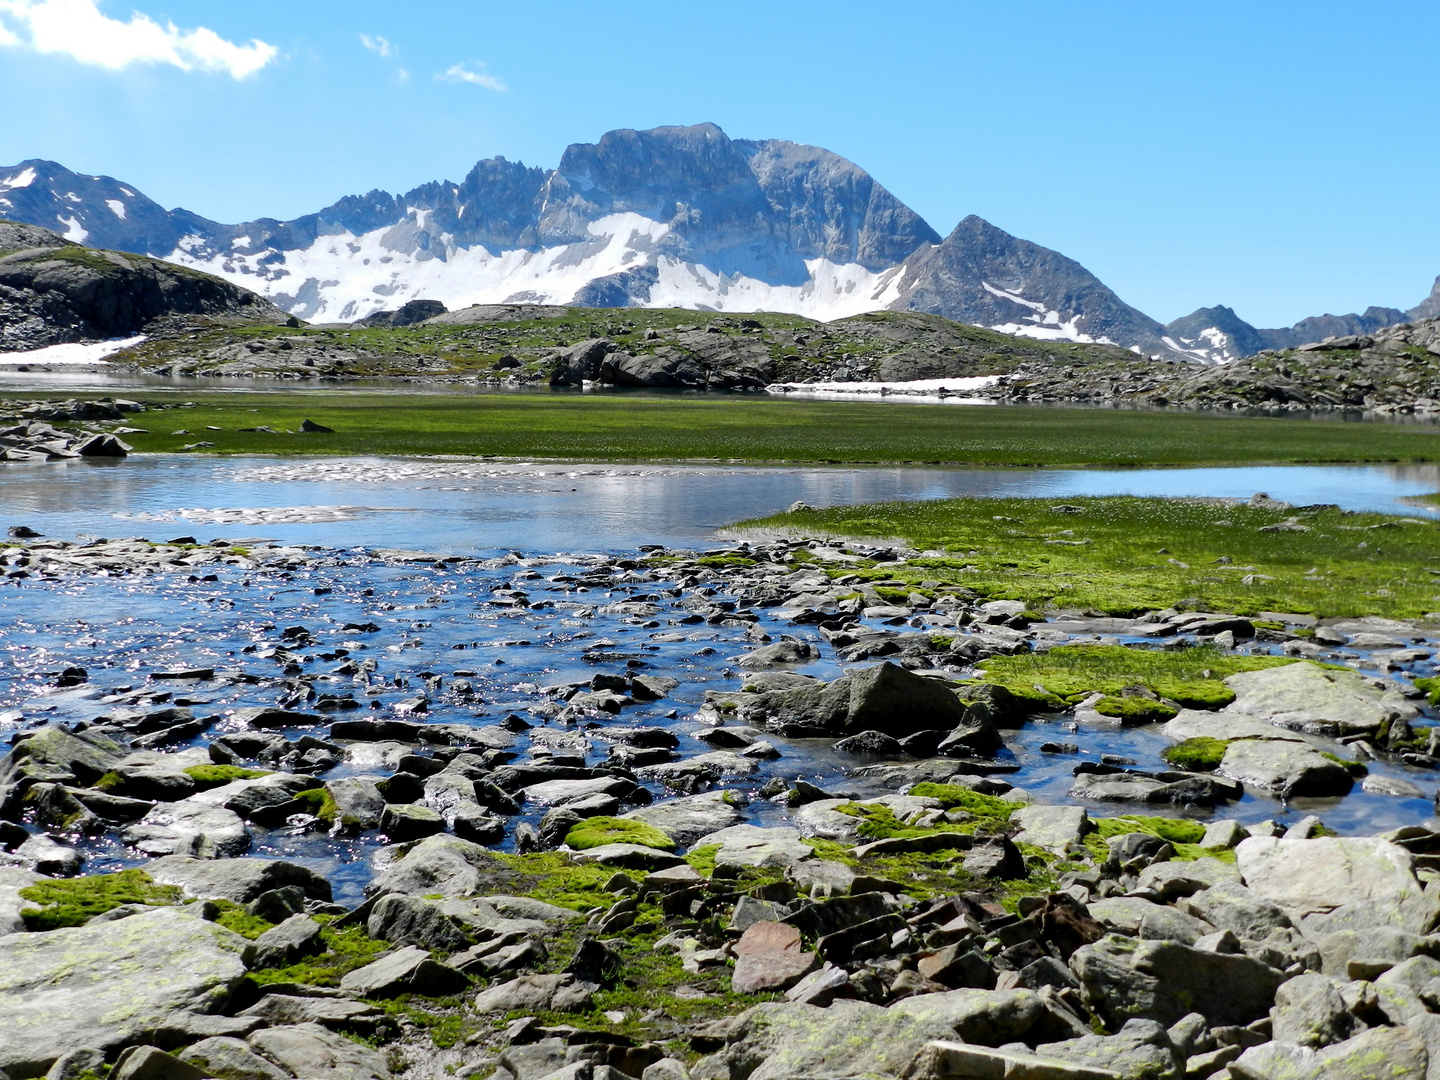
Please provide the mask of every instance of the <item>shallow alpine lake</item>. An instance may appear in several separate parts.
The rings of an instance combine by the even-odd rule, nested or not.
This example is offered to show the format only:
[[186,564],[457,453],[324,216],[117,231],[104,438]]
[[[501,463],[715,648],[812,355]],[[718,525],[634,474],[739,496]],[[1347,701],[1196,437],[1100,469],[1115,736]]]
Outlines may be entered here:
[[[400,716],[418,694],[428,697],[427,721],[489,726],[514,713],[535,725],[513,742],[516,755],[541,747],[598,765],[609,752],[606,726],[662,726],[679,735],[681,760],[708,751],[697,716],[707,690],[735,690],[743,680],[733,658],[755,646],[744,625],[689,619],[663,570],[646,576],[614,565],[647,544],[699,550],[723,546],[717,529],[803,501],[813,506],[968,495],[1047,497],[1119,494],[1248,498],[1259,490],[1295,504],[1336,503],[1348,509],[1434,516],[1399,500],[1440,489],[1440,465],[1106,470],[731,467],[666,465],[587,465],[387,458],[307,459],[136,456],[121,462],[7,466],[0,474],[1,526],[26,525],[54,540],[134,536],[313,546],[310,560],[280,575],[220,567],[155,576],[69,576],[10,579],[0,589],[0,738],[45,721],[92,721],[155,671],[213,667],[218,679],[170,683],[172,702],[203,716],[283,702],[303,674],[321,693],[353,693],[364,710],[324,718]],[[1114,753],[1156,770],[1166,740],[1157,728],[1068,727],[1069,715],[1010,733],[1002,778],[1046,801],[1065,801],[1076,756],[1041,754],[1039,744],[1056,739],[1078,742],[1083,760]],[[1370,770],[1418,786],[1424,798],[1354,791],[1346,797],[1285,802],[1249,791],[1239,803],[1193,815],[1288,822],[1313,812],[1341,833],[1366,833],[1430,819],[1436,774],[1384,760]],[[825,790],[877,795],[894,788],[852,773],[862,761],[834,752],[831,741],[771,738],[780,757],[755,760],[755,772],[716,784],[751,794],[746,820],[782,825],[789,811],[754,794],[768,779],[802,777]],[[377,840],[255,827],[254,852],[298,858],[329,875],[346,903],[359,900]],[[557,688],[625,669],[680,680],[672,694],[582,723],[564,726],[542,707]],[[774,638],[787,633],[819,644],[822,658],[795,670],[829,679],[841,673],[833,651],[811,626],[794,626],[776,609],[760,608],[759,625]],[[89,873],[145,861],[112,836],[85,842]],[[381,749],[360,747],[323,778],[388,772]],[[314,638],[288,673],[272,657],[290,626],[304,626]],[[1439,639],[1429,639],[1420,658],[1388,677],[1433,676]],[[376,548],[470,557],[461,563],[367,557]],[[363,687],[334,671],[342,660],[375,660],[373,680]],[[54,675],[69,664],[86,668],[90,682],[57,692]],[[1090,807],[1101,815],[1184,811],[1110,802]],[[507,846],[516,820],[538,822],[546,807],[526,805],[507,825]],[[601,562],[612,568],[604,582],[582,580]],[[448,690],[461,677],[472,687],[466,696]],[[1349,662],[1373,671],[1363,649]],[[362,623],[378,624],[379,632],[346,631]]]

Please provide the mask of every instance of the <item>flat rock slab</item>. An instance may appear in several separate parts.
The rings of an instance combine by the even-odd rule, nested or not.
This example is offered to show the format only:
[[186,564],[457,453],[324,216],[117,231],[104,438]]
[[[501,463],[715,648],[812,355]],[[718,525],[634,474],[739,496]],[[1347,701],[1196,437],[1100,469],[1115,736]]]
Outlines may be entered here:
[[1080,842],[1091,827],[1088,814],[1083,807],[1055,805],[1029,805],[1016,810],[1011,816],[1011,821],[1023,829],[1013,840],[1034,845],[1063,855],[1071,844]]
[[796,927],[773,921],[759,921],[748,926],[734,948],[736,962],[732,978],[732,990],[737,993],[754,993],[766,990],[787,989],[819,966],[819,960],[816,955],[803,949],[800,932]]
[[175,1013],[213,1013],[247,973],[242,958],[249,942],[229,930],[180,911],[161,908],[117,920],[41,933],[11,935],[0,939],[0,1068],[16,1077],[40,1076],[65,1049],[87,1046],[110,1051],[132,1043],[145,1043],[153,1030],[173,1026]]
[[465,988],[469,980],[461,973],[430,958],[428,951],[416,946],[409,946],[386,955],[368,965],[348,973],[341,980],[341,991],[358,997],[387,998],[409,993],[437,996],[456,993]]
[[989,1046],[998,1046],[1025,1039],[1042,1015],[1043,1005],[1039,995],[1030,990],[1020,989],[1004,990],[958,989],[940,993],[920,994],[903,1000],[890,1007],[889,1012],[906,1014],[947,1028],[946,1038],[958,1037],[966,1043]]
[[1123,1080],[1123,1073],[1034,1055],[975,1046],[948,1041],[938,1040],[927,1044],[905,1074],[915,1080],[1074,1080]]
[[1295,1080],[1420,1080],[1427,1075],[1429,1060],[1425,1040],[1409,1027],[1381,1027],[1364,1032],[1350,1039],[1316,1050],[1290,1043],[1270,1042],[1250,1048],[1229,1066],[1229,1075],[1237,1080],[1270,1080],[1277,1077]]
[[180,886],[189,897],[225,899],[244,904],[271,890],[288,886],[300,887],[309,898],[327,901],[331,900],[331,888],[327,879],[306,867],[282,860],[253,857],[203,860],[181,854],[155,859],[143,868],[156,882]]
[[784,827],[770,828],[743,824],[729,827],[703,837],[696,843],[696,847],[720,846],[716,856],[716,866],[784,868],[814,857],[814,849],[802,842],[799,830]]
[[1328,669],[1303,661],[1279,667],[1235,674],[1223,680],[1238,695],[1224,712],[1253,716],[1285,728],[1334,737],[1375,732],[1386,720],[1417,717],[1420,711],[1395,689],[1377,689],[1368,679],[1354,671]]
[[251,836],[243,820],[235,813],[222,807],[184,800],[179,802],[157,805],[139,821],[123,830],[121,835],[124,842],[149,855],[161,856],[176,854],[207,858],[233,857],[244,853],[251,845]]
[[579,1011],[589,1007],[594,987],[578,981],[573,974],[528,975],[488,988],[476,996],[472,1005],[477,1013],[505,1013],[517,1011]]
[[1245,739],[1229,744],[1217,772],[1241,783],[1248,788],[1286,797],[1345,795],[1353,786],[1353,778],[1345,767],[1306,744],[1286,741]]
[[1392,902],[1421,894],[1422,886],[1415,874],[1413,856],[1400,846],[1379,838],[1345,838],[1285,839],[1269,837],[1249,837],[1236,847],[1237,866],[1244,882],[1253,893],[1281,907],[1302,913],[1321,912],[1358,902]]
[[688,846],[701,837],[738,823],[744,819],[740,809],[727,800],[728,791],[712,791],[697,795],[665,800],[623,815],[626,819],[637,820],[656,827],[676,843]]
[[391,1075],[382,1052],[365,1046],[316,1024],[305,1024],[268,1028],[257,1032],[250,1037],[251,1044],[264,1055],[297,1076],[310,1080],[390,1080]]
[[1267,720],[1245,714],[1184,709],[1162,727],[1164,734],[1177,742],[1192,738],[1205,737],[1223,740],[1248,739],[1270,739],[1314,743],[1320,742],[1320,737],[1278,727]]

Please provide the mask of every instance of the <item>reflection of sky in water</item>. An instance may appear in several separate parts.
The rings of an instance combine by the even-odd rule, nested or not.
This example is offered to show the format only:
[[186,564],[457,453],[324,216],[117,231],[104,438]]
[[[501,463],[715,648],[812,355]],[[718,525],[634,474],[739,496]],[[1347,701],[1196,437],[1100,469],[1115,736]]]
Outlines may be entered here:
[[[818,507],[890,499],[921,499],[965,495],[1065,497],[1110,494],[1248,497],[1258,491],[1299,504],[1333,501],[1348,509],[1428,514],[1435,511],[1403,506],[1399,498],[1440,490],[1440,466],[1294,466],[1131,470],[1097,469],[791,468],[749,467],[494,465],[497,476],[485,477],[483,465],[372,459],[301,462],[261,458],[225,459],[160,456],[134,457],[123,462],[9,466],[0,471],[0,503],[9,525],[23,522],[51,535],[172,535],[200,530],[207,538],[263,535],[290,542],[437,548],[458,552],[515,548],[528,551],[629,550],[642,543],[704,544],[718,526],[782,510],[798,499]],[[304,524],[202,524],[122,520],[129,515],[161,515],[187,508],[303,507],[316,505],[365,507],[399,512],[361,514],[358,520]],[[290,471],[291,478],[256,481],[255,472]]]

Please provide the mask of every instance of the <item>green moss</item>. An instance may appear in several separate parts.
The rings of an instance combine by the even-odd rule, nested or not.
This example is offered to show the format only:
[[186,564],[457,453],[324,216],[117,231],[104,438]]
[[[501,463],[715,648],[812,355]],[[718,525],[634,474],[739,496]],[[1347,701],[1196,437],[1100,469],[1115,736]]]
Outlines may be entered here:
[[959,809],[977,818],[999,823],[1009,821],[1011,815],[1020,807],[1016,804],[998,797],[981,794],[965,786],[924,782],[913,786],[908,792],[913,796],[937,799],[947,810]]
[[550,851],[522,855],[498,853],[494,856],[517,876],[507,887],[516,893],[581,912],[612,905],[616,899],[616,894],[606,891],[605,886],[617,872],[627,875],[638,881],[644,876],[641,872],[621,870],[596,864],[572,864],[563,852]]
[[640,821],[608,816],[595,816],[587,819],[571,828],[566,837],[565,843],[574,850],[584,850],[614,843],[627,843],[671,852],[677,847],[669,837],[656,827]]
[[1095,831],[1092,835],[1101,840],[1130,833],[1143,833],[1161,838],[1174,844],[1197,844],[1203,838],[1206,826],[1202,823],[1187,819],[1175,819],[1137,815],[1094,819]]
[[254,940],[274,926],[271,922],[248,913],[243,906],[227,900],[217,900],[213,901],[219,910],[215,922],[250,940]]
[[1187,739],[1163,750],[1161,755],[1164,760],[1178,769],[1193,771],[1210,771],[1218,767],[1231,740],[1200,736]]
[[1321,756],[1326,758],[1352,772],[1363,771],[1365,768],[1359,760],[1347,759],[1332,753],[1324,751],[1320,751]]
[[320,936],[326,951],[285,967],[269,968],[251,972],[250,978],[260,985],[289,982],[322,987],[337,987],[345,974],[371,963],[390,947],[388,942],[370,938],[362,927],[354,926],[338,929],[333,926],[333,916],[315,915],[313,919],[322,924]]
[[1096,692],[1107,696],[1097,707],[1102,713],[1127,719],[1148,715],[1161,721],[1175,715],[1174,709],[1122,691],[1140,687],[1185,707],[1215,709],[1231,702],[1235,695],[1221,680],[1237,672],[1259,670],[1299,662],[1291,658],[1242,655],[1204,645],[1175,650],[1112,645],[1074,645],[1058,647],[1041,653],[994,657],[984,662],[981,681],[1003,686],[1014,695],[1049,698],[1059,707],[1073,706]]
[[710,877],[714,872],[716,865],[716,855],[720,849],[720,845],[714,844],[691,849],[685,856],[686,862],[695,869],[703,876]]
[[252,769],[229,765],[209,764],[188,767],[183,771],[196,782],[197,786],[203,789],[221,786],[237,780],[253,779],[272,774],[270,770]]
[[1120,696],[1108,695],[1095,705],[1096,711],[1103,715],[1120,719],[1125,724],[1139,724],[1165,721],[1171,719],[1179,713],[1177,709],[1163,702],[1140,696]]
[[1413,683],[1416,688],[1426,693],[1428,703],[1432,706],[1440,706],[1440,677],[1424,677],[1414,679]]
[[97,790],[104,792],[109,792],[114,790],[124,784],[124,778],[118,773],[111,771],[102,775],[92,786]]
[[835,807],[836,812],[861,819],[857,829],[859,836],[867,840],[874,840],[896,838],[915,838],[943,833],[968,834],[974,832],[974,825],[958,824],[947,824],[937,827],[920,827],[907,825],[898,819],[889,807],[878,804],[849,803]]
[[135,904],[166,906],[182,903],[183,893],[178,886],[158,884],[143,870],[131,869],[115,873],[39,882],[21,889],[18,896],[37,907],[21,909],[21,917],[28,930],[39,931],[82,925],[91,918],[122,905]]
[[695,560],[697,566],[715,569],[740,568],[749,568],[757,565],[756,560],[740,556],[704,556]]

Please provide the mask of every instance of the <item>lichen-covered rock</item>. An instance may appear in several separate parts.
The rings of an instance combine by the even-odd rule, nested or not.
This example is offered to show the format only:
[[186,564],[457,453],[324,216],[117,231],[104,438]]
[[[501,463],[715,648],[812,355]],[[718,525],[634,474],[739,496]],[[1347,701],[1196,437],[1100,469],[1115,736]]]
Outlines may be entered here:
[[265,1056],[289,1071],[292,1075],[310,1080],[390,1080],[391,1076],[383,1053],[365,1046],[316,1024],[305,1024],[262,1029],[250,1037],[251,1044]]
[[0,1068],[17,1078],[41,1075],[64,1049],[85,1046],[109,1050],[145,1040],[153,1030],[175,1026],[172,1019],[178,1013],[210,1014],[220,1008],[246,973],[242,957],[250,943],[235,933],[176,909],[160,908],[117,920],[35,934],[16,934],[0,939]]
[[1414,718],[1420,711],[1394,688],[1379,689],[1356,671],[1322,668],[1306,661],[1272,668],[1235,674],[1223,680],[1236,694],[1236,700],[1227,706],[1225,712],[1253,716],[1282,727],[1332,737],[1360,734],[1370,735],[1388,720]]
[[1237,866],[1246,886],[1255,894],[1286,909],[1305,913],[1329,911],[1353,903],[1387,902],[1422,896],[1422,886],[1414,872],[1414,857],[1401,846],[1379,838],[1327,837],[1308,839],[1283,839],[1271,837],[1250,837],[1236,847]]
[[1319,1050],[1277,1040],[1252,1047],[1229,1065],[1229,1075],[1236,1080],[1423,1080],[1427,1075],[1429,1056],[1424,1042],[1416,1033],[1405,1027],[1371,1029],[1343,1042]]
[[309,868],[288,861],[250,856],[226,859],[199,859],[184,855],[172,855],[153,860],[144,867],[155,882],[180,886],[191,897],[225,899],[244,904],[249,903],[264,893],[289,886],[299,887],[311,899],[329,901],[332,895],[329,881]]

